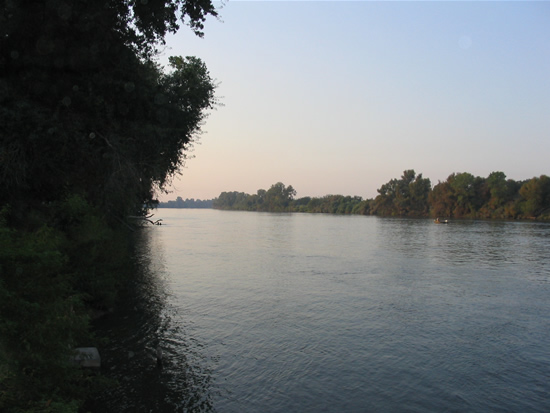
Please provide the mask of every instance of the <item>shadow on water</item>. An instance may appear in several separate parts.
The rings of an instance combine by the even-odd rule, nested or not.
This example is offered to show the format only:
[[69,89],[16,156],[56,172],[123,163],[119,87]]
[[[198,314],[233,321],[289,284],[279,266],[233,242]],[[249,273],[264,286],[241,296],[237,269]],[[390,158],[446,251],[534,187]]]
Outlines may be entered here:
[[[430,220],[380,219],[376,217],[341,217],[314,215],[276,215],[227,211],[169,210],[171,225],[145,229],[138,235],[135,278],[116,314],[97,321],[98,334],[110,338],[110,344],[100,346],[104,375],[115,379],[121,384],[100,396],[89,412],[274,412],[495,412],[549,412],[550,355],[548,349],[550,325],[550,226],[540,225],[463,221],[437,226]],[[160,345],[164,355],[162,368],[156,367],[156,346]]]
[[178,316],[178,310],[169,303],[170,294],[164,268],[163,247],[155,236],[154,229],[146,228],[137,235],[135,253],[136,263],[135,276],[125,291],[115,313],[97,320],[95,326],[98,336],[106,338],[106,343],[100,349],[102,360],[102,375],[115,380],[117,384],[89,403],[85,411],[98,412],[113,411],[152,412],[213,412],[211,397],[211,375],[206,358],[200,351],[201,345],[186,333],[185,318]]

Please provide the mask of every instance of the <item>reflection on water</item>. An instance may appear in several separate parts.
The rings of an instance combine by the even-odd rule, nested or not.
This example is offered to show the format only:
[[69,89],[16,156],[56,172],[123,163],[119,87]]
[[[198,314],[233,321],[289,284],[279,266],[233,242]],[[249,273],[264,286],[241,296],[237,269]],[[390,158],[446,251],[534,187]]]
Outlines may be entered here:
[[[207,357],[201,352],[201,343],[186,334],[186,319],[179,314],[177,309],[169,304],[166,272],[164,267],[165,253],[162,242],[154,236],[154,228],[145,228],[137,235],[135,279],[129,286],[115,315],[107,316],[97,322],[98,335],[108,337],[109,343],[101,349],[102,371],[105,376],[116,379],[119,385],[102,395],[89,407],[91,411],[116,412],[206,412],[212,410],[211,391],[211,373],[206,362]],[[161,353],[163,359],[160,364],[157,359]]]
[[[144,229],[138,244],[139,269],[121,320],[107,319],[99,323],[112,339],[110,347],[102,350],[107,374],[118,378],[122,385],[102,398],[103,411],[190,411],[245,412],[419,412],[434,411],[485,412],[550,411],[550,299],[550,225],[531,223],[458,221],[436,226],[431,220],[383,219],[372,217],[179,210],[162,210],[164,226]],[[166,356],[163,369],[156,368],[154,350],[159,343]]]

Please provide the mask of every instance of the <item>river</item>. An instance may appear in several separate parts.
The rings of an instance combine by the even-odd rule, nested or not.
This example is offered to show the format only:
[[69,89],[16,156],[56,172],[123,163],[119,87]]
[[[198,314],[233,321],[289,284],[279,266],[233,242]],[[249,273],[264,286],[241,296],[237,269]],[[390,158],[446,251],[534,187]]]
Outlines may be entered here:
[[[550,225],[528,222],[456,221],[440,226],[429,220],[307,214],[280,214],[210,210],[162,209],[155,214],[165,225],[145,228],[137,233],[136,276],[125,301],[116,314],[101,319],[96,328],[111,340],[101,348],[103,375],[117,379],[120,384],[98,398],[94,411],[171,412],[515,412],[550,412]],[[155,363],[155,348],[163,350],[162,368]]]

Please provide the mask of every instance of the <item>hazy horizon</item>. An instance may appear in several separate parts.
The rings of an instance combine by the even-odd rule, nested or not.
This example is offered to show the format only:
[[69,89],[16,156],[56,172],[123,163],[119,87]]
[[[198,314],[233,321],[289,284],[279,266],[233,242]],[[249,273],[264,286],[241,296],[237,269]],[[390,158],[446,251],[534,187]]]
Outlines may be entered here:
[[168,39],[161,63],[170,55],[197,56],[203,60],[219,84],[217,94],[224,106],[213,111],[203,127],[204,134],[179,178],[175,179],[171,194],[161,196],[161,200],[184,198],[213,199],[225,190],[252,193],[278,182],[295,187],[298,197],[337,194],[374,198],[380,186],[410,168],[435,183],[445,180],[451,173],[467,172],[484,177],[497,170],[518,181],[548,173],[550,117],[550,2],[324,2],[228,1],[219,11],[222,22],[211,18],[206,22],[204,39],[196,38],[186,26]]

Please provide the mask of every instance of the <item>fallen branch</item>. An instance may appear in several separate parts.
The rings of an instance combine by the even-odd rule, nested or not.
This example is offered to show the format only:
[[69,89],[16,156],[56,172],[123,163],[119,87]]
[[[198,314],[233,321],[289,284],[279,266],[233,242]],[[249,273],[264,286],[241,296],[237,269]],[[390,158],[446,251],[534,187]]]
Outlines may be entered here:
[[133,219],[141,220],[142,221],[146,221],[152,224],[153,225],[162,225],[162,219],[157,219],[159,220],[154,221],[150,219],[153,215],[154,214],[151,214],[147,216],[128,216],[128,218]]

